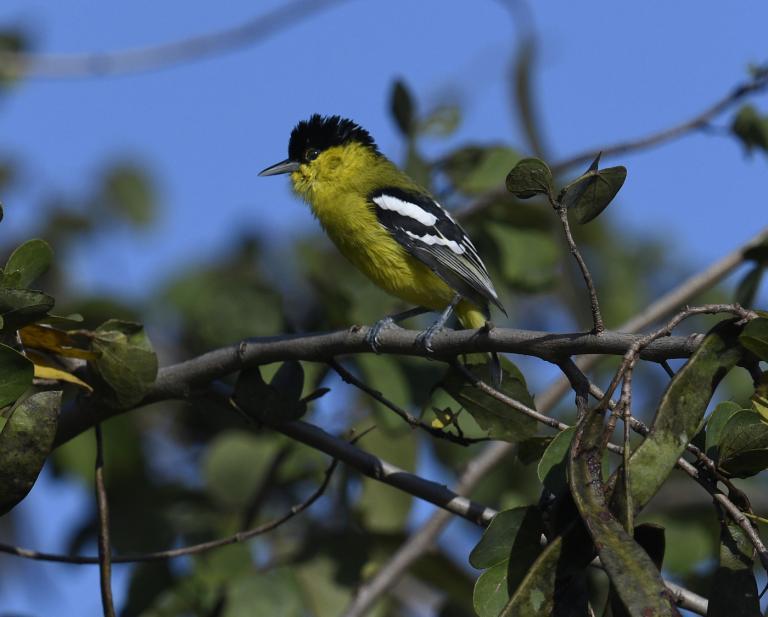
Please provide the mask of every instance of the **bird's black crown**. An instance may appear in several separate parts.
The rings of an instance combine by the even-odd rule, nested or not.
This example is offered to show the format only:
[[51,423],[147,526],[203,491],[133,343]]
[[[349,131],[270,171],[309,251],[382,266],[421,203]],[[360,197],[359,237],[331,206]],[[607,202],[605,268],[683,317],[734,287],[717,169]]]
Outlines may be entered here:
[[293,130],[290,137],[288,152],[290,161],[303,161],[308,148],[321,152],[331,147],[356,142],[378,153],[378,149],[371,135],[359,125],[351,120],[343,118],[337,115],[325,116],[314,114],[307,120],[299,122]]

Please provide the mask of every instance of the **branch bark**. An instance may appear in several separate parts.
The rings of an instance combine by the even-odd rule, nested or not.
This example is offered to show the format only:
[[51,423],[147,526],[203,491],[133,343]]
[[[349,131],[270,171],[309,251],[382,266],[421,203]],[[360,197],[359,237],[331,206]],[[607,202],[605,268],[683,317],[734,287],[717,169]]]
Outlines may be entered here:
[[[254,339],[209,352],[190,360],[161,369],[155,383],[140,405],[171,399],[184,399],[206,388],[210,382],[248,366],[259,365],[277,361],[296,360],[327,362],[339,355],[372,352],[365,340],[367,327],[323,334],[291,335]],[[431,357],[446,360],[463,353],[492,351],[516,353],[554,360],[576,354],[604,354],[623,355],[639,337],[622,332],[604,332],[598,336],[588,333],[553,334],[548,332],[495,328],[490,331],[461,330],[440,332],[434,339]],[[61,417],[55,447],[60,445],[92,426],[94,422],[103,420],[128,410],[113,408],[88,409],[85,403],[67,410]],[[644,349],[641,358],[656,361],[663,359],[688,357],[697,347],[701,337],[694,335],[686,337],[671,337],[655,342]],[[417,339],[420,332],[400,329],[387,329],[380,334],[380,353],[420,356],[427,355]]]

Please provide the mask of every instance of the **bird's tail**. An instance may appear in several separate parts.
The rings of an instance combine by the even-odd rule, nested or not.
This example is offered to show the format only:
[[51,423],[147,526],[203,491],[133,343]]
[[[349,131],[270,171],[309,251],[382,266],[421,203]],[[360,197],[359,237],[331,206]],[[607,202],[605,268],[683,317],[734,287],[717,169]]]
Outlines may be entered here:
[[[466,354],[464,357],[464,364],[469,367],[480,365],[487,366],[489,382],[495,389],[501,384],[502,378],[502,370],[499,358],[496,352],[480,353]],[[479,329],[484,327],[487,321],[486,314],[480,309],[466,300],[462,300],[458,305],[456,309],[456,314],[462,326],[467,329]]]

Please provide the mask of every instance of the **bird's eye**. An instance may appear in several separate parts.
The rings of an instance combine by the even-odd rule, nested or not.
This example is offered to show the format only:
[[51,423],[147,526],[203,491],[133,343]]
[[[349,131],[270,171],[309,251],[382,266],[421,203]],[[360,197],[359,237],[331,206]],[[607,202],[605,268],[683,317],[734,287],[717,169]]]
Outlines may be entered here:
[[304,156],[305,160],[310,161],[316,159],[319,154],[318,150],[313,148],[309,148],[305,151]]

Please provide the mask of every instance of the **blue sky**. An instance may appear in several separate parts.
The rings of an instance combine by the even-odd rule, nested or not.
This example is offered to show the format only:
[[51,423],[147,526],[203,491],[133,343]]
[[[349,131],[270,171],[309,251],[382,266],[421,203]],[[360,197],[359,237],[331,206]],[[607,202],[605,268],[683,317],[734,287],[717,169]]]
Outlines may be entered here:
[[[18,155],[27,163],[25,189],[4,195],[5,217],[0,231],[20,237],[34,225],[39,198],[58,188],[81,194],[103,161],[128,156],[145,161],[154,172],[163,208],[157,228],[143,236],[122,228],[67,255],[73,283],[84,289],[141,297],[177,269],[225,251],[234,234],[246,228],[276,242],[316,230],[306,208],[290,195],[285,180],[257,178],[259,169],[284,157],[291,126],[313,112],[342,114],[356,119],[373,133],[383,151],[398,161],[403,153],[388,111],[387,96],[394,78],[405,78],[425,110],[447,99],[461,101],[465,114],[459,132],[448,142],[427,142],[433,152],[467,140],[522,143],[521,132],[512,114],[507,78],[517,33],[507,10],[498,2],[393,1],[376,3],[349,0],[249,48],[162,70],[120,77],[28,81],[0,100],[0,151]],[[756,0],[730,5],[687,2],[531,2],[533,20],[542,41],[537,84],[541,116],[553,160],[590,147],[642,135],[689,118],[746,78],[747,63],[768,61],[765,33],[768,5]],[[663,147],[610,161],[628,166],[628,179],[610,215],[629,231],[651,233],[669,242],[675,262],[701,267],[732,249],[767,223],[765,193],[768,159],[759,154],[749,160],[735,141],[721,136],[697,134]],[[86,1],[2,0],[0,24],[24,26],[33,34],[38,51],[55,52],[113,50],[165,42],[235,25],[281,3],[234,0],[221,4],[139,0],[129,3]],[[37,548],[55,548],[57,530],[77,519],[77,497],[58,496],[72,507],[56,522],[40,516],[52,499],[49,483],[37,488],[25,510],[30,521],[23,538]],[[74,574],[72,566],[46,566],[59,583],[52,588],[59,615],[76,608],[84,590],[95,590],[96,572]],[[52,609],[37,595],[0,588],[0,606],[45,615]],[[40,565],[4,563],[31,575]],[[768,96],[761,95],[752,102],[768,112]],[[726,127],[728,114],[715,123]]]

